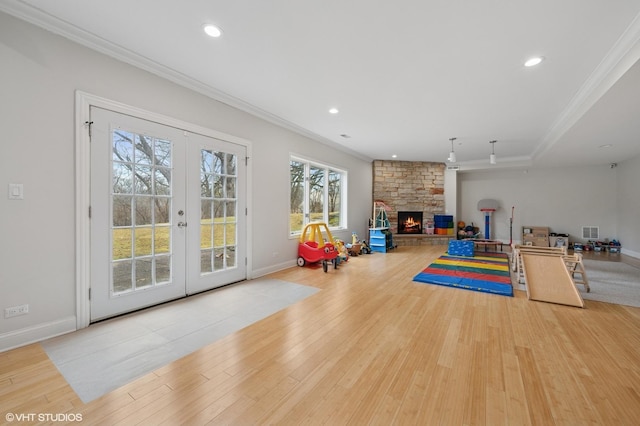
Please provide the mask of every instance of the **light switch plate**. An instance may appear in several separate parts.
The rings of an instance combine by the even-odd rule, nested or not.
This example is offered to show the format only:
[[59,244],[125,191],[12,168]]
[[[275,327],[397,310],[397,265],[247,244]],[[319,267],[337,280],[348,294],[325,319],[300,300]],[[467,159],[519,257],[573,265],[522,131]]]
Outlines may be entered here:
[[9,191],[8,198],[11,200],[21,200],[24,198],[23,185],[24,184],[18,184],[10,183],[9,186]]

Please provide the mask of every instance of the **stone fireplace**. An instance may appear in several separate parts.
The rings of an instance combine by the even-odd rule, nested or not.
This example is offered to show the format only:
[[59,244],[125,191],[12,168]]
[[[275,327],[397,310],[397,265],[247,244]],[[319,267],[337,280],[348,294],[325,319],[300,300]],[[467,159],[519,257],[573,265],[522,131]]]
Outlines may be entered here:
[[423,212],[417,211],[398,211],[398,221],[397,234],[422,234]]
[[[394,244],[400,246],[446,244],[450,237],[439,235],[431,235],[424,232],[425,222],[433,220],[433,216],[437,214],[445,214],[444,187],[444,176],[446,164],[437,162],[424,162],[381,160],[373,160],[373,199],[383,201],[388,208],[387,213]],[[414,225],[410,226],[402,225],[408,219],[401,216],[405,213],[410,213],[413,218]]]

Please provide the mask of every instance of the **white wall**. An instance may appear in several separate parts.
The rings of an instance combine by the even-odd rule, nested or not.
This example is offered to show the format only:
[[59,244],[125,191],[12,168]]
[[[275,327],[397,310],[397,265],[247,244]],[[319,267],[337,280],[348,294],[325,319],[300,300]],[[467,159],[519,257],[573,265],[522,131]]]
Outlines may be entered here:
[[[10,201],[0,191],[0,308],[28,303],[31,311],[28,315],[6,319],[0,314],[0,350],[20,345],[75,327],[74,142],[74,92],[80,90],[249,140],[252,144],[253,245],[250,249],[254,275],[260,275],[295,263],[298,242],[288,236],[288,161],[290,152],[335,165],[349,172],[349,229],[336,236],[349,241],[352,230],[366,238],[368,219],[371,215],[372,174],[371,163],[338,151],[123,63],[97,53],[4,14],[0,13],[0,77],[2,84],[0,100],[0,128],[2,132],[0,163],[0,189],[5,192],[9,183],[24,183],[25,200]],[[517,171],[470,172],[456,175],[458,191],[451,213],[460,215],[456,219],[475,223],[483,230],[483,214],[477,210],[477,200],[494,197],[504,207],[493,215],[497,238],[508,242],[510,207],[515,205],[514,239],[519,239],[521,225],[551,226],[552,231],[578,235],[581,225],[598,225],[603,237],[619,238],[630,254],[640,257],[640,184],[640,158],[619,163],[618,168],[601,167],[531,171],[527,174]]]
[[0,315],[0,350],[19,345],[71,329],[75,324],[75,303],[74,130],[74,93],[79,90],[249,140],[253,149],[252,167],[253,245],[250,249],[254,276],[296,263],[297,241],[288,236],[288,205],[289,153],[295,153],[340,167],[349,172],[349,229],[337,237],[349,239],[352,231],[365,236],[371,209],[372,164],[321,144],[172,83],[159,77],[83,47],[0,12],[0,80],[3,86],[0,101],[0,127],[2,131],[2,154],[0,158],[0,188],[7,192],[8,183],[23,183],[25,200],[13,201],[0,193],[0,308],[29,303],[30,314],[7,319]]
[[459,211],[458,200],[457,196],[458,190],[457,191],[458,183],[458,172],[454,170],[448,170],[445,166],[444,179],[444,190],[445,212],[446,215],[454,215],[454,222],[458,222]]
[[498,200],[501,208],[492,215],[493,237],[506,242],[510,241],[509,220],[511,216],[511,207],[514,207],[513,238],[514,242],[520,242],[522,226],[548,226],[551,232],[570,234],[570,241],[581,241],[581,226],[599,226],[601,239],[624,239],[616,223],[618,168],[612,169],[607,165],[603,166],[529,170],[526,174],[523,170],[501,170],[482,172],[462,172],[459,177],[459,201],[460,221],[473,222],[484,233],[484,214],[476,209],[478,201],[485,198]]
[[640,258],[640,156],[635,158],[627,160],[618,164],[617,171],[618,178],[617,193],[618,204],[616,210],[616,215],[618,231],[623,248],[623,253]]

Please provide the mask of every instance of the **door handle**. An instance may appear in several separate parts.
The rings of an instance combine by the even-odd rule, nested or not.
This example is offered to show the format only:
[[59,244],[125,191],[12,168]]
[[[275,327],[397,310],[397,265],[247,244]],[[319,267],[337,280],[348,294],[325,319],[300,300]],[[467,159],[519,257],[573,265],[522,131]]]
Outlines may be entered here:
[[185,222],[178,222],[177,225],[178,227],[183,228],[187,226],[187,223]]

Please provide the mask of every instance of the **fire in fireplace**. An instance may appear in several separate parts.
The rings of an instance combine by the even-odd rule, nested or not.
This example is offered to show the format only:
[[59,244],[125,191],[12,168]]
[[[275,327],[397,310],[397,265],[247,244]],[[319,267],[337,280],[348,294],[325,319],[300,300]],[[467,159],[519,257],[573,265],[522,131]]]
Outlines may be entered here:
[[423,212],[409,211],[404,212],[398,212],[398,234],[418,234],[422,233]]

